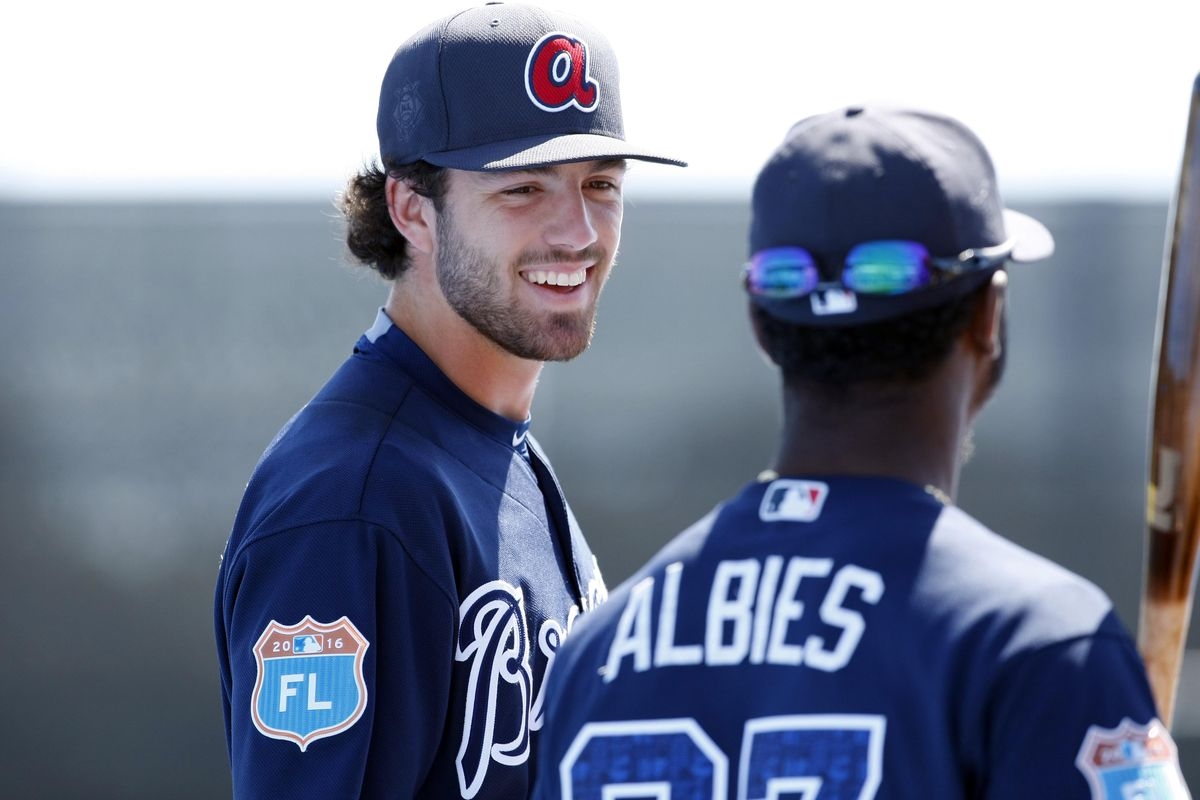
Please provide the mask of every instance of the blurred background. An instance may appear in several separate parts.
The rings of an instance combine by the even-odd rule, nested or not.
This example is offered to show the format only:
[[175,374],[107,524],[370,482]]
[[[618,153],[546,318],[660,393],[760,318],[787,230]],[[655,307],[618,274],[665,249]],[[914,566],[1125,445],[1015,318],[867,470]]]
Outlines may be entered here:
[[[386,285],[346,262],[332,199],[348,174],[374,155],[375,93],[389,55],[405,34],[461,4],[440,0],[406,8],[359,1],[307,11],[293,4],[221,2],[183,12],[144,2],[20,4],[0,36],[0,375],[0,621],[10,643],[0,660],[7,723],[0,732],[0,797],[212,798],[230,795],[210,611],[216,566],[246,479],[266,442],[343,360],[386,296]],[[836,105],[875,99],[931,107],[961,117],[990,145],[1009,205],[1042,219],[1058,238],[1053,260],[1012,270],[1009,369],[1002,387],[977,428],[977,453],[964,472],[958,503],[1000,532],[1096,581],[1134,628],[1141,580],[1145,466],[1155,321],[1168,211],[1179,167],[1200,10],[1152,0],[1116,19],[1082,3],[953,4],[925,0],[908,4],[848,4],[841,10],[739,3],[739,15],[620,2],[546,4],[583,15],[608,33],[621,58],[628,134],[692,161],[687,171],[640,163],[630,171],[620,264],[604,295],[595,344],[574,363],[547,366],[534,408],[534,431],[548,452],[613,587],[670,537],[755,476],[772,457],[779,416],[776,378],[752,345],[736,274],[743,259],[752,174],[793,121]],[[1186,775],[1200,787],[1200,659],[1188,658],[1174,727]]]

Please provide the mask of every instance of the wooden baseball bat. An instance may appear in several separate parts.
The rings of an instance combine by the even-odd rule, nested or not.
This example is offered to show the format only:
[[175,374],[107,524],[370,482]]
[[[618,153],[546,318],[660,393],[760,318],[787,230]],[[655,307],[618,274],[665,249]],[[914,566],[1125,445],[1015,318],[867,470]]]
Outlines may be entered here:
[[1195,588],[1197,547],[1200,536],[1200,196],[1200,147],[1195,146],[1200,133],[1200,74],[1193,83],[1179,180],[1170,210],[1160,283],[1152,389],[1153,401],[1148,460],[1146,558],[1137,640],[1162,722],[1171,727]]

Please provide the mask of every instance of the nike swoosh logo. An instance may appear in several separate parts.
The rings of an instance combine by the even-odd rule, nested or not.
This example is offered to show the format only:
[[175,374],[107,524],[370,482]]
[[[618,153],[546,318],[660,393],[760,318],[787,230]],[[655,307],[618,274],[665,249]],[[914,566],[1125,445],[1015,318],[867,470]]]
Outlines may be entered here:
[[512,444],[514,448],[522,446],[520,445],[525,441],[526,431],[518,431],[513,434]]

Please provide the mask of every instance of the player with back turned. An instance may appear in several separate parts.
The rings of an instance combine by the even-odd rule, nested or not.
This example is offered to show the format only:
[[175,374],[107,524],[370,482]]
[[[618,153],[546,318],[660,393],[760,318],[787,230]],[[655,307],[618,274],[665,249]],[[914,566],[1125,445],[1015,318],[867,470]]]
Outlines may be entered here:
[[639,797],[837,800],[1092,798],[1188,798],[1172,740],[1158,719],[1141,660],[1107,596],[1085,579],[1004,539],[953,503],[972,424],[997,387],[1005,361],[1005,263],[1041,260],[1053,252],[1053,239],[1040,222],[1003,208],[989,154],[975,135],[953,118],[917,110],[867,107],[841,109],[799,121],[762,168],[755,182],[745,282],[755,339],[782,373],[784,425],[773,467],[678,536],[580,623],[556,656],[547,680],[547,713],[535,798]]
[[604,599],[606,587],[545,455],[529,432],[533,393],[544,361],[572,359],[590,343],[597,301],[614,262],[620,236],[626,159],[680,163],[624,142],[616,60],[603,35],[579,19],[524,5],[491,3],[436,21],[399,46],[385,74],[377,114],[382,167],[371,165],[352,179],[342,199],[349,250],[391,282],[387,302],[340,369],[269,445],[249,482],[220,566],[215,595],[215,626],[234,794],[237,798],[463,798],[509,800],[528,796],[543,716],[541,695],[546,665],[578,615]]

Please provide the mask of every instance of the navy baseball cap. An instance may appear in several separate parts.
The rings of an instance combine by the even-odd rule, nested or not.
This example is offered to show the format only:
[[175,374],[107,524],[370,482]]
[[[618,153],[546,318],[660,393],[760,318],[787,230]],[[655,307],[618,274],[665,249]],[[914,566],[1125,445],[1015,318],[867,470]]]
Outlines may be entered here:
[[[759,172],[754,185],[749,240],[750,255],[782,246],[806,249],[832,279],[853,247],[868,242],[901,240],[919,243],[935,258],[955,258],[963,254],[1004,245],[1007,261],[1028,262],[1050,257],[1055,245],[1051,234],[1040,221],[1003,207],[991,158],[979,138],[962,123],[946,116],[922,110],[855,106],[813,116],[796,123]],[[866,294],[835,287],[788,299],[751,295],[770,315],[797,324],[816,326],[858,325],[897,317],[963,296],[986,281],[999,265],[994,263],[943,282],[899,294]]]
[[404,165],[423,160],[437,166],[476,171],[524,168],[576,161],[624,158],[686,166],[685,162],[628,144],[624,139],[617,62],[608,40],[593,27],[574,17],[522,4],[491,3],[453,14],[427,26],[400,46],[388,66],[382,84],[377,120],[380,154],[386,164]]

